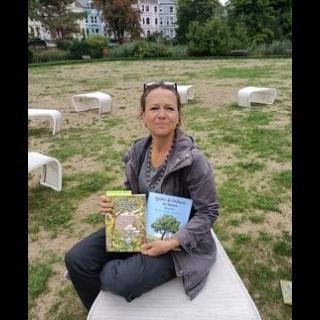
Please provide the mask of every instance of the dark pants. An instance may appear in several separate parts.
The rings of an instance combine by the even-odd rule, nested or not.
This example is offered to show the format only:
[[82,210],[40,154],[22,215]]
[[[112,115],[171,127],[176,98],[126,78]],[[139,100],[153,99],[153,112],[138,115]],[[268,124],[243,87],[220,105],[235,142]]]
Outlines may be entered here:
[[122,253],[106,252],[105,241],[105,228],[103,228],[85,238],[74,246],[65,256],[65,262],[72,282],[83,304],[89,310],[100,290],[108,290],[125,298],[128,302],[157,286],[168,281],[176,276],[174,265],[170,252],[161,256],[153,257],[148,256],[138,253]]

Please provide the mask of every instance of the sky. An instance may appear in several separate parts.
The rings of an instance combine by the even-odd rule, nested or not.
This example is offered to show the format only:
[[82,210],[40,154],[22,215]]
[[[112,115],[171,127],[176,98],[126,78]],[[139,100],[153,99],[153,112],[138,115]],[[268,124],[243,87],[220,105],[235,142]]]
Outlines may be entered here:
[[228,0],[219,0],[220,3],[224,5],[227,1]]

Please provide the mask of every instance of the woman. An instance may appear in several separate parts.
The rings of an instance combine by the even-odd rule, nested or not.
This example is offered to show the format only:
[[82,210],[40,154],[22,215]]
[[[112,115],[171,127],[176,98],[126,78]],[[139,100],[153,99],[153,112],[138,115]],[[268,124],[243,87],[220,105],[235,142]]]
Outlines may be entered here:
[[[105,229],[103,228],[89,236],[74,246],[68,253],[65,259],[70,278],[85,306],[89,310],[100,290],[108,290],[125,298],[128,302],[157,286],[178,276],[183,277],[183,283],[186,294],[193,300],[205,284],[209,271],[216,259],[216,246],[210,232],[212,225],[218,216],[218,206],[212,167],[196,147],[191,137],[184,134],[179,128],[181,121],[181,104],[176,84],[164,82],[144,84],[144,91],[141,97],[141,116],[150,133],[149,137],[136,141],[123,159],[126,166],[126,175],[125,188],[132,190],[132,194],[143,193],[147,194],[151,191],[193,199],[193,204],[189,222],[175,234],[174,238],[169,240],[157,240],[143,245],[140,253],[107,253],[105,247]],[[100,210],[102,214],[108,214],[112,212],[112,204],[106,196],[101,196]],[[182,250],[172,250],[178,246]]]

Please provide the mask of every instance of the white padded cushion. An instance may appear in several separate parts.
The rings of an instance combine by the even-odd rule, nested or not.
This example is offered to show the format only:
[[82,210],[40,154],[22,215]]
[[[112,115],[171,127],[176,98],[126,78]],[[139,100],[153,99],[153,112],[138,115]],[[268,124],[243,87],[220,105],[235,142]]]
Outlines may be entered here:
[[197,320],[261,320],[260,316],[253,302],[240,278],[215,235],[214,235],[217,245],[217,260],[210,272],[206,284],[197,297],[192,300],[185,294],[181,278],[177,278],[161,285],[128,303],[124,298],[115,295],[109,292],[100,292],[93,305],[88,315],[87,320],[166,320],[170,319]]

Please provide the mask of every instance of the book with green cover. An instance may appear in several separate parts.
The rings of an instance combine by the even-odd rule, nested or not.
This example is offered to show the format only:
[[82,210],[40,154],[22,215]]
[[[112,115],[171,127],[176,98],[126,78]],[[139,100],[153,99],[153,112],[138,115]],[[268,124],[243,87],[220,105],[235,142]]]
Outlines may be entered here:
[[107,191],[106,195],[111,201],[113,205],[113,213],[105,216],[106,234],[106,252],[141,252],[141,245],[145,243],[145,227],[146,205],[146,198],[145,194],[131,194],[131,191],[124,191]]

